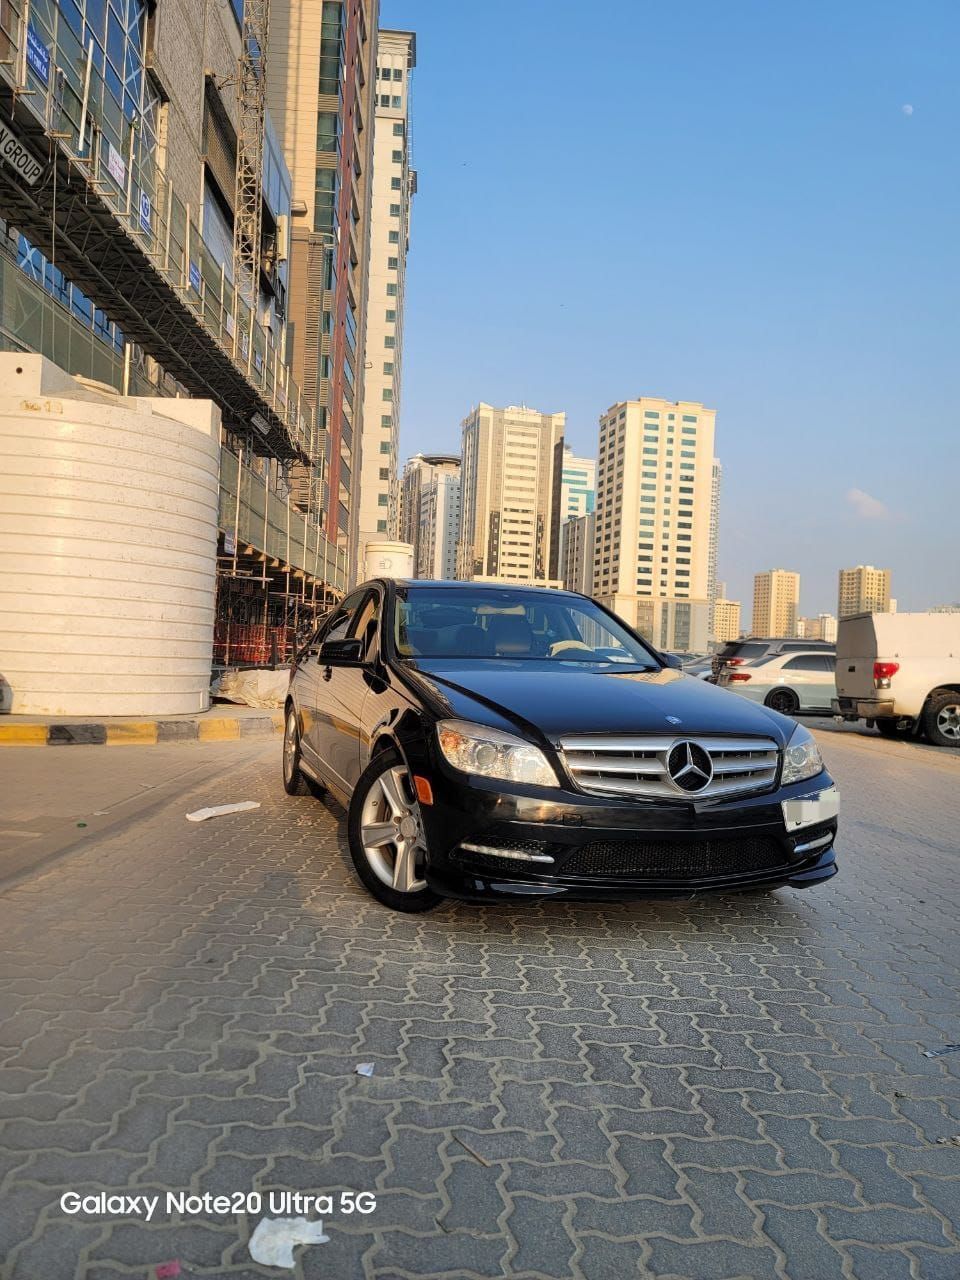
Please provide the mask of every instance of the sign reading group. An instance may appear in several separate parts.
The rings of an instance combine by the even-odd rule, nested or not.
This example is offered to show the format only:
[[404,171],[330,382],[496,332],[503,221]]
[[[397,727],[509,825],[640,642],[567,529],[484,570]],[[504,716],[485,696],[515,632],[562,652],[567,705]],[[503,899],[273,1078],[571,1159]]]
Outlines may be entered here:
[[33,187],[43,170],[43,164],[33,156],[10,125],[0,117],[0,155],[5,163],[15,170],[28,185]]

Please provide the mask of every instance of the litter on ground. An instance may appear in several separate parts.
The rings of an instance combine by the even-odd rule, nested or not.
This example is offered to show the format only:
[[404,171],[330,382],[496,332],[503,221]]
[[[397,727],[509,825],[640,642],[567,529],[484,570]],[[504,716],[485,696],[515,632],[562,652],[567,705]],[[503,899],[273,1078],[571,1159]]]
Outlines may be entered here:
[[293,1250],[296,1245],[328,1242],[329,1238],[323,1231],[322,1221],[312,1222],[303,1217],[274,1219],[264,1218],[257,1224],[249,1243],[249,1252],[254,1261],[265,1265],[292,1269],[295,1265]]
[[213,818],[235,813],[261,808],[260,802],[248,801],[243,801],[236,803],[203,808],[186,814],[187,821],[200,822]]
[[366,1077],[370,1077],[374,1074],[375,1064],[372,1062],[366,1062],[364,1063],[359,1063],[355,1068],[355,1074]]

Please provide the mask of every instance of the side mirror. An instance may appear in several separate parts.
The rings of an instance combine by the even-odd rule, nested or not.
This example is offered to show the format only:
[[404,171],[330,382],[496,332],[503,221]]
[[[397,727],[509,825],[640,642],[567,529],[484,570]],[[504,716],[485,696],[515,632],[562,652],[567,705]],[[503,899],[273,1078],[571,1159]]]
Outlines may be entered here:
[[681,660],[677,655],[670,653],[661,653],[660,657],[666,666],[673,669],[682,669],[683,664]]
[[319,646],[318,659],[320,663],[337,663],[344,664],[361,662],[363,658],[364,644],[360,638],[340,638],[326,641]]

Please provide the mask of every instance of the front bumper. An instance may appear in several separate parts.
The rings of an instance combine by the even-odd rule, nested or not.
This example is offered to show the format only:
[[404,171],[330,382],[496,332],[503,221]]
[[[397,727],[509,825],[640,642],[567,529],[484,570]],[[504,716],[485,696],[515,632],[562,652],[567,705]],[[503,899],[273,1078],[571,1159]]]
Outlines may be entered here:
[[704,893],[777,885],[804,887],[829,879],[838,871],[833,847],[837,826],[835,814],[788,832],[782,805],[785,800],[807,799],[835,786],[828,774],[762,794],[725,800],[662,802],[600,797],[559,789],[545,792],[441,770],[431,775],[434,805],[421,808],[431,856],[425,878],[437,894],[475,901],[523,897],[567,897],[590,900],[696,896]]

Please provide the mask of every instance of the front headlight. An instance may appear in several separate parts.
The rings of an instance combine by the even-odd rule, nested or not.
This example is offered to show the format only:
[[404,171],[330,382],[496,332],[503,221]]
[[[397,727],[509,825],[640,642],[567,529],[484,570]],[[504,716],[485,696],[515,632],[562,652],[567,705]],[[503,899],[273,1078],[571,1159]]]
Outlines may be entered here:
[[801,781],[815,776],[823,770],[824,766],[820,750],[808,730],[798,724],[790,739],[784,753],[784,762],[781,781],[783,785]]
[[437,725],[438,742],[443,756],[452,767],[464,773],[547,787],[555,787],[559,785],[556,775],[543,753],[536,747],[513,735],[466,721],[444,720]]

